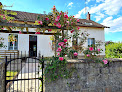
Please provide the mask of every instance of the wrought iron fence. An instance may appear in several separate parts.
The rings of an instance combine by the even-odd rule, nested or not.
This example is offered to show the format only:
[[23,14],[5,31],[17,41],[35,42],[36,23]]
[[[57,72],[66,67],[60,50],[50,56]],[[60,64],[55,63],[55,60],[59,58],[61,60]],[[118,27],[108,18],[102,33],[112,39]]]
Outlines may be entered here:
[[6,83],[5,88],[6,92],[43,92],[43,77],[44,71],[43,73],[44,63],[43,55],[41,58],[33,57],[29,57],[29,53],[27,57],[26,53],[23,57],[21,51],[21,55],[16,57],[15,56],[15,52],[14,54],[14,58],[12,57],[11,56],[12,56],[10,53],[10,58],[8,59],[7,55],[6,57],[5,72],[5,85]]

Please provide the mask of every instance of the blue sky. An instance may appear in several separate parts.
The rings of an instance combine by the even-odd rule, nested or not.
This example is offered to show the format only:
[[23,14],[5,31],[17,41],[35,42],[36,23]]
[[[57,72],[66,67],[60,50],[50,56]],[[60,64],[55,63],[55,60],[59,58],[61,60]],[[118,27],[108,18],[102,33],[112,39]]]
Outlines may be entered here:
[[85,0],[0,0],[3,4],[4,5],[10,6],[13,5],[13,7],[6,7],[5,9],[21,11],[36,13],[44,13],[42,12],[46,11],[46,13],[51,12],[51,9],[55,4],[56,8],[60,11],[68,11],[69,13],[69,15],[75,15],[76,18],[86,18],[85,15],[86,17],[85,10],[87,14],[88,10],[89,11],[91,15],[91,19],[106,26],[112,27],[109,29],[105,29],[105,40],[108,41],[122,41],[122,0],[86,0],[86,10],[85,7]]

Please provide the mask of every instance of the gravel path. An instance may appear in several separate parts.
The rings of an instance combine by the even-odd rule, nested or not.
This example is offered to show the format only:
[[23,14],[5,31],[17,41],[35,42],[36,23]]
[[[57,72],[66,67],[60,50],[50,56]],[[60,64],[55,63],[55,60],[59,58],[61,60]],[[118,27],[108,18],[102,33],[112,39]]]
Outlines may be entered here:
[[[36,80],[34,79],[32,80],[21,80],[23,81],[19,80],[20,81],[14,81],[14,82],[9,89],[10,89],[10,91],[8,90],[7,92],[40,92],[41,89],[39,88],[41,84],[41,81],[37,79]],[[28,59],[25,64],[25,65],[20,72],[17,78],[15,79],[28,79],[29,76],[29,79],[31,78],[37,78],[41,76],[42,72],[40,68],[41,68],[41,66],[38,62],[38,60],[36,64],[34,59],[32,62],[32,59],[29,59],[29,63],[28,64]],[[39,70],[39,75],[38,73]]]

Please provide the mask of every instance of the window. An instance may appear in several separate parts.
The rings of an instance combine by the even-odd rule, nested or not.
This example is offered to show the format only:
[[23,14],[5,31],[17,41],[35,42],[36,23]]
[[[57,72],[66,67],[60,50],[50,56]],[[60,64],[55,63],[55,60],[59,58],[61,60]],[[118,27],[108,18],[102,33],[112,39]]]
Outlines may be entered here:
[[[18,35],[15,35],[15,37],[16,41],[10,42],[8,42],[8,50],[18,50]],[[12,34],[8,35],[11,36],[11,35]]]
[[96,45],[95,44],[95,38],[88,38],[88,46]]

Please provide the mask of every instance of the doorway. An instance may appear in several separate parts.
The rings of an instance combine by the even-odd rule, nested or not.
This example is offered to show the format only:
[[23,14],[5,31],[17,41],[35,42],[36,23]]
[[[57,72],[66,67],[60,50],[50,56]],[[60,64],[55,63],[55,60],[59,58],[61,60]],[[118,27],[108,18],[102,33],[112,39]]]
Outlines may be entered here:
[[32,57],[37,57],[37,36],[31,35],[29,37],[29,56]]

